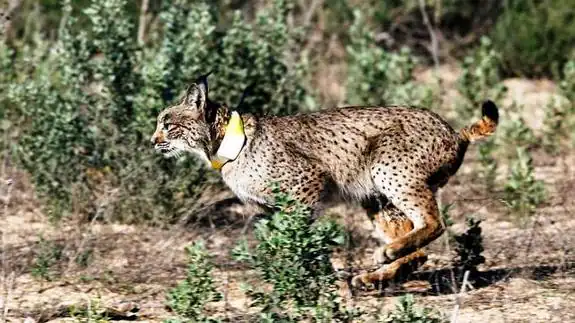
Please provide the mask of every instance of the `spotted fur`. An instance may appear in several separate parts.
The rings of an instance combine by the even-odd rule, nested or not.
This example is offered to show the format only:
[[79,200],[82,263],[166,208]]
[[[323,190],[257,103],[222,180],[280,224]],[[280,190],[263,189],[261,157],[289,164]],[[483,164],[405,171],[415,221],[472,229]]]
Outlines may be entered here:
[[[369,210],[383,244],[374,255],[374,260],[383,265],[380,270],[355,277],[354,284],[361,285],[381,279],[391,279],[405,264],[420,263],[425,257],[422,248],[438,237],[444,230],[434,194],[460,167],[469,143],[489,135],[495,130],[498,120],[497,108],[493,102],[487,100],[483,106],[483,118],[476,123],[457,132],[437,114],[425,109],[405,106],[365,107],[346,107],[310,113],[279,117],[271,116],[263,117],[247,114],[242,115],[247,139],[245,145],[237,158],[223,165],[221,172],[224,181],[241,200],[266,206],[274,203],[270,188],[272,182],[278,182],[281,188],[303,203],[319,211],[323,202],[335,195],[342,196],[352,201],[361,201]],[[209,162],[222,139],[229,112],[226,106],[211,102],[208,98],[206,79],[202,78],[190,86],[181,103],[162,111],[158,117],[157,129],[152,138],[157,150],[169,156],[185,151],[194,153]]]

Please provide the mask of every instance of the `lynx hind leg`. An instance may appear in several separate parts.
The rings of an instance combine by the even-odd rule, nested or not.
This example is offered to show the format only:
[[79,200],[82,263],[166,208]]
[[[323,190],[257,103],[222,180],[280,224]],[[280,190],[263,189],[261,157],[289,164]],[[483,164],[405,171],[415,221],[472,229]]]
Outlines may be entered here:
[[393,204],[409,218],[413,225],[413,229],[405,235],[399,236],[384,247],[379,255],[381,263],[390,263],[397,259],[406,256],[419,249],[424,247],[439,237],[444,232],[444,226],[440,216],[437,204],[432,191],[424,184],[416,183],[409,187],[413,187],[413,191],[402,192],[398,190],[391,199]]
[[[404,153],[392,155],[383,153],[380,157],[381,161],[374,164],[371,170],[371,174],[374,185],[381,195],[386,196],[392,204],[412,222],[413,228],[410,232],[389,242],[382,251],[381,257],[382,263],[390,263],[397,259],[404,257],[427,245],[441,235],[444,230],[434,193],[427,183],[429,170],[426,166],[434,168],[426,163],[417,151],[410,152],[407,148]],[[415,161],[406,162],[414,157]]]
[[[352,286],[356,288],[367,286],[381,286],[392,281],[397,281],[404,280],[410,273],[414,271],[426,262],[427,257],[423,249],[419,249],[408,255],[398,259],[389,264],[385,265],[374,271],[360,274],[356,276],[352,279]],[[387,244],[397,239],[406,235],[413,230],[413,223],[401,211],[388,203],[380,212],[373,214],[373,218],[376,234],[382,241]],[[384,247],[377,249],[374,253],[374,262],[379,263],[381,262],[379,258]]]

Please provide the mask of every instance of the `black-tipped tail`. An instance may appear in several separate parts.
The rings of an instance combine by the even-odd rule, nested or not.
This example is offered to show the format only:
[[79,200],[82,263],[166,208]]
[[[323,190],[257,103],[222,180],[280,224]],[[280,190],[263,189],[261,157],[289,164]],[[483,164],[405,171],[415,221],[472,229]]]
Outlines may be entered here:
[[482,107],[482,116],[488,118],[497,124],[499,120],[499,114],[498,109],[494,102],[490,100],[487,100],[483,102]]
[[482,119],[471,125],[460,130],[460,135],[461,139],[466,141],[471,142],[484,138],[491,135],[496,129],[499,121],[499,114],[498,109],[494,102],[490,100],[485,100],[482,105]]

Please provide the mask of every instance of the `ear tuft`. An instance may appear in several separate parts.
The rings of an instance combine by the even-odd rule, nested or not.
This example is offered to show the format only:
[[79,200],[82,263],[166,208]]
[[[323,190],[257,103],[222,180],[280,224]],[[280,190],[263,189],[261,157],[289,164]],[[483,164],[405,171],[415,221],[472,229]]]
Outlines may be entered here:
[[209,71],[209,72],[198,77],[195,81],[196,84],[201,84],[203,85],[205,89],[206,96],[207,98],[208,90],[208,83],[207,79],[213,72],[214,71]]
[[193,109],[204,110],[208,97],[208,86],[207,77],[213,72],[211,71],[199,77],[191,84],[187,87],[186,93],[181,103]]

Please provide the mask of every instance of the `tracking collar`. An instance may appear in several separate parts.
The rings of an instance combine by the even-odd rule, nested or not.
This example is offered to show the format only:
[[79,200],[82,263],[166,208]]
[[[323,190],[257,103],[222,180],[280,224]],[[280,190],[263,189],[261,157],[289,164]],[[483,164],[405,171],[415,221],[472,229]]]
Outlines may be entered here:
[[234,111],[231,114],[228,124],[226,126],[224,136],[215,156],[211,160],[211,164],[212,168],[219,170],[229,161],[237,158],[243,147],[246,139],[243,122],[238,112]]

